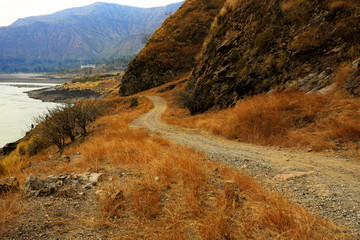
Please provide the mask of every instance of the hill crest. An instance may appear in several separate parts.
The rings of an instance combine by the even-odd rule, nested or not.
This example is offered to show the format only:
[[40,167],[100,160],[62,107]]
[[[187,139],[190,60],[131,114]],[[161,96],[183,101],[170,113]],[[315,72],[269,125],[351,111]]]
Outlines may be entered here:
[[0,28],[0,60],[4,61],[13,59],[21,61],[42,60],[47,60],[60,61],[68,59],[105,58],[117,57],[136,54],[144,45],[140,42],[143,34],[147,33],[151,34],[160,26],[167,16],[166,14],[170,11],[174,12],[182,3],[173,4],[163,7],[159,7],[146,9],[99,2],[83,7],[68,9],[53,14],[20,19],[8,27],[4,27]]

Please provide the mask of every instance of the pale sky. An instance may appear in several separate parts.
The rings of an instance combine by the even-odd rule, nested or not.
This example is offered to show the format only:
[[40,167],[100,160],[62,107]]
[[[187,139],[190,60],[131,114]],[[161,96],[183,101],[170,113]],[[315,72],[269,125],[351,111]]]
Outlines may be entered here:
[[105,2],[114,3],[131,6],[148,8],[151,7],[164,6],[173,3],[180,2],[183,0],[97,0],[32,0],[1,0],[0,5],[0,26],[7,26],[11,24],[18,19],[31,16],[45,15],[53,13],[64,9],[83,6],[91,4],[95,2]]

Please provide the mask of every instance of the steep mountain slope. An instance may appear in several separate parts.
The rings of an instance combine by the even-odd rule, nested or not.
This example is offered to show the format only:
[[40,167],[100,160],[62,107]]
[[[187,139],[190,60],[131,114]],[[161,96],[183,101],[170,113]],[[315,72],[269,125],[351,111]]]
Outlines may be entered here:
[[99,2],[88,6],[64,10],[50,15],[33,17],[20,19],[8,27],[4,27],[0,28],[0,59],[23,59],[27,61],[36,59],[57,60],[97,57],[115,57],[121,55],[129,55],[137,53],[143,46],[141,43],[141,36],[145,33],[152,33],[164,20],[169,12],[173,12],[180,7],[181,3],[173,4],[163,7],[150,8],[150,9],[130,7],[116,4],[104,3]]
[[224,3],[224,0],[187,0],[178,11],[170,16],[154,34],[146,46],[130,64],[122,82],[120,90],[120,95],[130,95],[165,83],[171,81],[176,77],[191,70],[195,62],[195,57],[200,51],[204,40],[207,35],[214,18]]
[[232,105],[244,96],[296,87],[308,91],[314,91],[322,89],[334,82],[337,75],[338,85],[345,84],[349,91],[358,95],[359,85],[359,71],[358,64],[354,64],[351,70],[350,63],[360,56],[360,12],[359,1],[321,0],[312,1],[300,0],[228,0],[214,22],[201,58],[187,86],[188,107],[192,113],[202,112],[215,106],[224,107]]

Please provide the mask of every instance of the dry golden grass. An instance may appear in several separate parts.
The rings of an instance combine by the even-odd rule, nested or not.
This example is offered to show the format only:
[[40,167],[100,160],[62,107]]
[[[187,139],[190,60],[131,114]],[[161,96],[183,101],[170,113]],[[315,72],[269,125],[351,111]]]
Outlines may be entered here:
[[[17,176],[22,179],[30,173],[40,176],[63,172],[82,172],[94,167],[100,169],[126,170],[127,174],[121,177],[115,174],[112,182],[102,188],[103,194],[100,200],[99,212],[101,216],[93,225],[94,228],[103,227],[112,232],[111,238],[117,239],[126,238],[181,239],[271,239],[343,239],[347,237],[339,228],[288,201],[278,194],[265,190],[252,178],[232,168],[211,161],[203,160],[207,157],[191,149],[148,134],[145,130],[129,129],[128,123],[141,114],[151,108],[151,103],[146,101],[137,108],[131,109],[121,104],[112,114],[98,119],[86,140],[69,147],[62,153],[68,155],[80,153],[80,159],[69,161],[53,161],[48,156],[54,149],[47,150],[25,161],[26,164],[31,161],[33,166],[19,171]],[[6,208],[17,214],[19,208],[12,208],[5,204]],[[12,196],[11,203],[16,203],[16,196]],[[4,213],[0,213],[1,218],[5,218]]]
[[109,93],[119,84],[119,80],[115,78],[111,78],[113,79],[109,79],[100,81],[90,82],[92,81],[86,82],[79,82],[68,84],[64,84],[63,87],[64,89],[75,90],[91,90],[97,92],[101,94],[105,94]]
[[[104,152],[104,142],[94,140],[102,135],[102,131],[106,126],[107,132],[106,138],[112,135],[113,129],[121,128],[120,126],[127,128],[127,124],[138,116],[150,109],[152,105],[146,98],[138,108],[129,110],[128,103],[118,99],[107,99],[106,101],[121,102],[124,104],[114,104],[114,108],[111,112],[113,115],[105,117],[96,121],[93,125],[94,129],[89,132],[89,141],[84,140],[84,147],[80,142],[66,149],[62,155],[75,154],[81,150],[83,157],[73,162],[59,160],[61,154],[57,153],[57,148],[52,146],[31,157],[23,154],[22,150],[28,141],[22,142],[15,151],[3,159],[1,163],[5,170],[2,174],[1,178],[11,177],[15,177],[19,180],[20,186],[24,186],[26,177],[30,175],[34,175],[43,178],[52,174],[67,173],[81,173],[95,167],[104,166],[103,160],[109,157],[102,158],[100,154]],[[20,192],[10,192],[0,196],[0,237],[3,232],[4,226],[17,217],[21,212],[25,211],[25,204]],[[113,134],[117,142],[121,141],[121,136],[128,133],[121,132],[120,135]],[[86,152],[89,147],[93,156],[91,154],[87,155]],[[119,112],[123,113],[121,119],[117,118]],[[111,122],[106,121],[107,118],[112,118]],[[144,136],[139,133],[138,136]],[[110,149],[105,152],[109,153]]]
[[[252,239],[280,237],[284,239],[304,239],[337,238],[343,237],[332,224],[313,215],[300,207],[290,203],[278,194],[262,189],[260,185],[250,177],[230,168],[217,163],[203,160],[205,156],[185,147],[180,146],[155,136],[150,136],[143,131],[129,129],[125,124],[119,124],[120,116],[101,120],[113,127],[104,129],[101,133],[101,144],[112,151],[104,151],[102,146],[87,148],[79,147],[78,151],[85,152],[90,151],[89,156],[101,152],[101,159],[96,160],[85,156],[86,161],[99,162],[100,166],[109,160],[112,167],[131,170],[131,174],[119,180],[116,188],[111,188],[105,193],[100,211],[103,217],[102,223],[109,227],[121,227],[116,236],[120,238],[124,236],[166,239],[170,238],[183,239],[191,239],[195,238],[210,239],[230,238],[237,239],[248,238]],[[113,196],[117,193],[121,195],[119,202]],[[116,148],[112,145],[117,142]]]
[[[201,128],[231,139],[235,139],[246,142],[267,145],[275,145],[291,147],[310,147],[315,150],[326,150],[324,149],[345,150],[352,154],[360,154],[359,148],[360,132],[360,100],[351,98],[344,98],[344,94],[340,94],[336,91],[328,95],[309,94],[299,91],[292,91],[266,95],[261,95],[250,97],[238,102],[236,106],[232,108],[214,113],[207,113],[193,116],[189,116],[187,110],[181,108],[173,107],[167,110],[164,118],[168,123],[196,129]],[[338,84],[343,84],[341,79],[348,74],[348,67],[340,68],[337,80]],[[173,103],[172,106],[177,105]]]
[[[116,237],[140,237],[188,239],[200,237],[205,239],[232,238],[240,239],[247,238],[269,238],[276,237],[300,239],[304,236],[308,239],[329,238],[339,238],[343,237],[332,224],[314,216],[300,207],[292,204],[277,194],[262,189],[258,183],[250,177],[228,167],[212,162],[203,160],[205,156],[185,147],[180,146],[155,136],[150,136],[146,131],[129,129],[127,124],[133,117],[127,116],[134,113],[129,111],[125,114],[121,114],[105,117],[99,120],[103,126],[102,130],[97,132],[87,141],[77,147],[70,148],[69,152],[80,151],[83,156],[83,161],[93,166],[103,167],[108,165],[120,169],[127,169],[132,173],[116,182],[116,187],[109,187],[103,198],[103,203],[100,209],[102,216],[101,224],[114,228],[122,228],[116,233]],[[121,194],[119,198],[112,197],[117,194]]]
[[0,195],[0,237],[3,235],[5,226],[8,222],[12,221],[15,218],[22,212],[26,211],[26,204],[20,193],[19,193],[7,192],[9,193],[4,193]]
[[340,8],[351,8],[358,7],[358,3],[355,1],[349,0],[343,1],[345,0],[336,0],[329,3],[329,8],[332,10]]
[[336,90],[340,90],[338,89],[343,88],[345,87],[346,78],[347,79],[351,76],[353,69],[352,71],[351,64],[349,63],[343,63],[338,67],[334,81],[336,84]]
[[294,9],[299,10],[299,9],[304,7],[309,4],[309,2],[305,0],[286,0],[288,1],[283,1],[281,4],[281,8],[283,12],[287,11],[294,10]]
[[317,37],[319,33],[319,28],[315,27],[314,27],[302,32],[295,37],[292,43],[292,46],[297,50],[303,52],[311,50],[312,48],[317,47],[319,43]]

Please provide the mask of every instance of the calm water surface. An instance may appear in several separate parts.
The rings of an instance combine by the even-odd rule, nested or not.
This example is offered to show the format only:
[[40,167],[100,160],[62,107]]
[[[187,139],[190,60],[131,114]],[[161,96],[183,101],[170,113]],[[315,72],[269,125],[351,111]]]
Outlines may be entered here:
[[55,84],[39,83],[33,83],[29,81],[23,81],[26,83],[21,83],[21,79],[14,78],[14,80],[10,82],[7,78],[6,81],[0,77],[0,148],[4,146],[7,143],[15,141],[23,137],[30,127],[33,122],[33,118],[47,111],[47,108],[54,108],[59,104],[53,103],[43,102],[39,100],[29,98],[25,92],[46,87],[52,86]]

